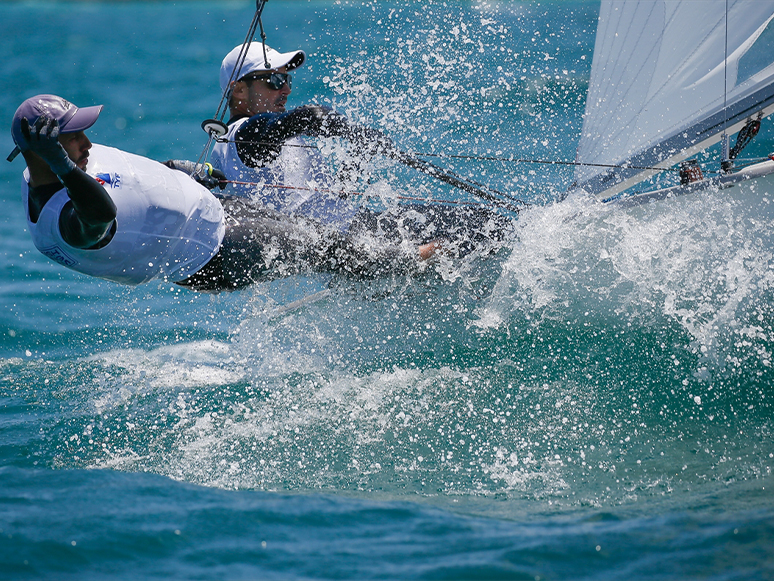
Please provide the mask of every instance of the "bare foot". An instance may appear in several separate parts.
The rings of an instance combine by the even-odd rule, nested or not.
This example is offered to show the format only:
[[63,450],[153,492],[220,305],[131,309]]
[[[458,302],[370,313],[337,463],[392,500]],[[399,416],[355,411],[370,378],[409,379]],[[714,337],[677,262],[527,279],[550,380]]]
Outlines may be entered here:
[[419,255],[421,260],[426,260],[433,256],[441,247],[441,243],[438,241],[434,241],[420,246],[418,248]]

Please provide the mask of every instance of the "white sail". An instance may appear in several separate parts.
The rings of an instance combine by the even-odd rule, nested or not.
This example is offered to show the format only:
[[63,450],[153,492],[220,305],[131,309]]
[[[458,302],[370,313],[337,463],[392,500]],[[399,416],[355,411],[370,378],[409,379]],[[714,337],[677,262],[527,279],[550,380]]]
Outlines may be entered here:
[[765,116],[774,109],[774,0],[602,0],[583,127],[576,158],[578,165],[575,176],[577,186],[602,198],[609,197],[652,175],[654,171],[641,168],[667,167],[720,140],[725,128],[730,133],[738,131],[747,119],[762,111]]

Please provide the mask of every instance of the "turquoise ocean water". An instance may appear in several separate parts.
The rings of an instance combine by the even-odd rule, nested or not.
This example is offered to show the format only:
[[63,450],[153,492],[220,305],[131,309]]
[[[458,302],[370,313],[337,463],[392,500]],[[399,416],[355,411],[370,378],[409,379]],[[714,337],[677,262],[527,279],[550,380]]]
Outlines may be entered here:
[[[774,262],[769,221],[717,194],[631,214],[551,204],[522,214],[512,240],[495,256],[439,261],[415,278],[360,281],[301,275],[229,295],[201,295],[160,282],[130,289],[65,271],[35,251],[25,227],[19,190],[22,160],[0,166],[0,579],[759,579],[774,578],[773,430]],[[297,72],[290,105],[317,100],[387,133],[404,149],[444,155],[572,161],[578,140],[591,62],[598,5],[594,2],[391,2],[270,0],[262,17],[270,44],[284,50],[305,48],[309,65]],[[198,158],[207,140],[199,125],[218,109],[218,66],[225,53],[244,39],[256,5],[244,1],[190,2],[0,2],[0,115],[8,126],[17,104],[36,93],[57,93],[81,105],[105,104],[91,139],[156,159]],[[433,161],[526,200],[548,202],[573,180],[570,166],[441,157]],[[401,195],[456,199],[462,195],[411,170],[377,159],[360,166],[352,189],[387,205]],[[774,130],[767,120],[749,155],[774,152]],[[346,164],[351,152],[341,143],[319,143],[335,164]],[[300,308],[291,301],[328,289]],[[9,152],[13,145],[6,129],[0,143]]]

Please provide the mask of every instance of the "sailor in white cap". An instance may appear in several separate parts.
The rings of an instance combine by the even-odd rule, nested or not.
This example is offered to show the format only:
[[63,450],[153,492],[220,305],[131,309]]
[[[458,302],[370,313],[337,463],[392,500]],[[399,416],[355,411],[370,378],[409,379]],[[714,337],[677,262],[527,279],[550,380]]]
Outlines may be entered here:
[[234,290],[265,279],[307,270],[367,275],[406,272],[436,250],[433,245],[419,246],[381,244],[374,240],[357,240],[309,219],[279,214],[240,198],[219,198],[189,176],[156,161],[102,145],[92,144],[84,132],[96,122],[102,106],[80,108],[56,95],[38,95],[23,102],[14,115],[11,131],[16,146],[8,161],[21,152],[27,163],[22,188],[28,227],[36,247],[43,254],[62,265],[82,273],[133,286],[158,278],[202,291]]
[[342,136],[364,145],[369,141],[372,149],[385,138],[378,132],[350,125],[343,116],[319,105],[306,105],[287,111],[285,106],[293,84],[290,72],[304,64],[307,55],[301,50],[281,53],[258,42],[235,47],[223,60],[220,72],[220,83],[223,93],[228,92],[230,116],[226,138],[215,145],[211,159],[213,165],[223,171],[231,184],[226,192],[236,195],[250,197],[267,207],[283,213],[308,216],[345,231],[357,211],[357,207],[330,190],[334,184],[321,153],[302,140],[302,136]]

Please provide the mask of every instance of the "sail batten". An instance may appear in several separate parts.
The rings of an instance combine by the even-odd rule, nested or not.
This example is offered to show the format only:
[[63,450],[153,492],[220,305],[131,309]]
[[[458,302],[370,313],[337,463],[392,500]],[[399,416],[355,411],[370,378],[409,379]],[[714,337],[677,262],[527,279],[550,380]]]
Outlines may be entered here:
[[654,174],[651,170],[633,169],[675,163],[718,141],[722,131],[737,131],[749,117],[761,112],[766,115],[774,111],[774,59],[770,53],[757,73],[737,83],[738,63],[748,52],[774,17],[774,0],[728,0],[728,60],[725,53],[726,21],[726,0],[602,0],[583,129],[576,157],[578,164],[575,175],[577,186],[602,198],[615,194]]

